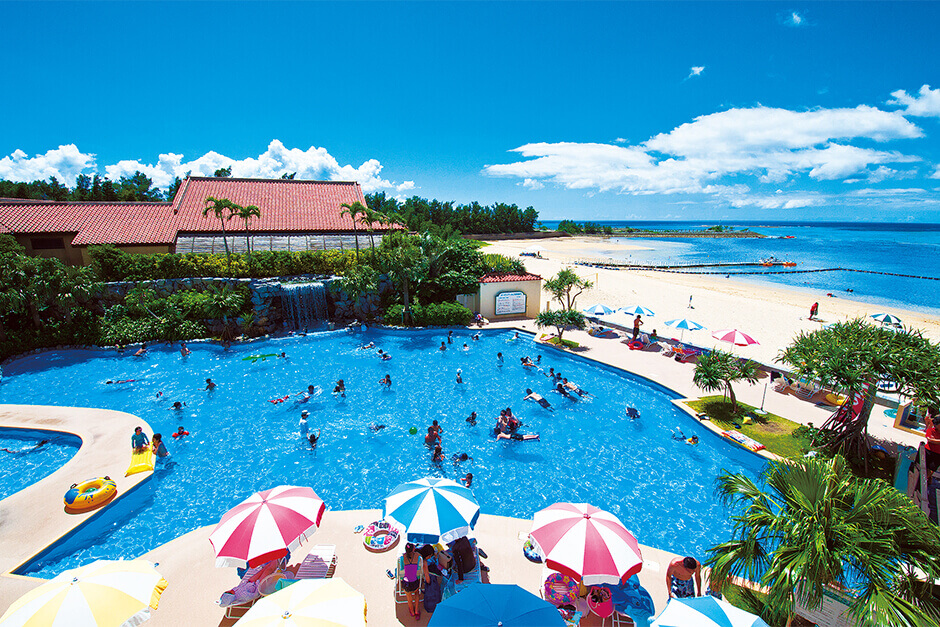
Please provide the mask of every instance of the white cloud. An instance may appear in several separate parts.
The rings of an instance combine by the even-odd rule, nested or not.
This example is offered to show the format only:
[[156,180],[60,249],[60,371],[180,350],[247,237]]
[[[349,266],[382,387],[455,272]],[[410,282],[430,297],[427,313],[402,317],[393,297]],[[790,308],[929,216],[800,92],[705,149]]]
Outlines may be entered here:
[[659,194],[709,194],[737,206],[784,208],[813,206],[823,201],[810,193],[763,197],[753,194],[744,177],[754,177],[761,184],[779,183],[803,176],[819,181],[840,180],[852,177],[874,183],[890,178],[908,178],[912,173],[888,167],[892,164],[920,161],[919,157],[852,144],[856,141],[885,143],[891,140],[922,137],[923,131],[898,112],[889,112],[870,107],[794,111],[760,106],[735,109],[701,116],[666,133],[662,133],[641,144],[623,145],[584,143],[529,143],[513,150],[524,158],[510,163],[485,166],[484,174],[521,179],[524,187],[535,190],[538,184],[548,182],[572,189],[640,195]]
[[4,179],[17,182],[30,182],[36,180],[46,180],[50,177],[56,177],[60,183],[73,186],[77,176],[95,166],[95,155],[82,153],[73,143],[49,150],[45,153],[29,158],[24,151],[17,149],[9,156],[0,159],[0,179]]
[[629,141],[625,138],[619,137],[614,140],[616,142],[614,143],[622,144],[626,143]]
[[868,188],[850,191],[848,195],[864,197],[891,197],[903,195],[921,194],[926,193],[926,190],[919,188],[888,188],[882,189]]
[[544,184],[537,179],[525,178],[522,184],[524,188],[532,190],[539,190],[544,188]]
[[919,96],[914,96],[910,95],[904,90],[898,90],[891,93],[893,100],[889,100],[888,104],[901,106],[905,107],[904,113],[908,115],[924,117],[940,117],[940,89],[936,89],[932,90],[929,85],[925,84],[919,90]]
[[793,27],[799,27],[805,25],[806,22],[805,17],[794,11],[784,18],[783,22],[787,25]]
[[[166,188],[177,176],[184,177],[188,171],[197,176],[210,176],[220,168],[231,167],[234,177],[277,178],[286,173],[296,173],[296,178],[308,180],[342,180],[359,182],[365,192],[372,192],[384,188],[394,188],[398,191],[414,189],[414,181],[407,181],[397,184],[381,177],[382,165],[377,159],[370,159],[358,166],[342,165],[324,148],[311,147],[306,150],[295,148],[288,149],[277,139],[271,141],[266,150],[257,157],[250,157],[239,160],[211,151],[191,161],[183,161],[183,155],[172,153],[160,154],[156,163],[145,163],[139,160],[121,160],[116,163],[102,166],[106,176],[115,182],[140,170],[149,177],[157,187]],[[29,159],[22,150],[15,151],[11,156],[0,159],[0,178],[15,181],[30,181],[54,176],[71,187],[79,173],[94,174],[96,170],[95,155],[81,153],[75,145],[69,144]]]
[[930,175],[930,178],[935,179],[940,179],[940,165],[936,165],[934,172]]
[[690,72],[686,78],[687,80],[693,77],[700,76],[706,67],[703,66],[694,66],[690,68]]

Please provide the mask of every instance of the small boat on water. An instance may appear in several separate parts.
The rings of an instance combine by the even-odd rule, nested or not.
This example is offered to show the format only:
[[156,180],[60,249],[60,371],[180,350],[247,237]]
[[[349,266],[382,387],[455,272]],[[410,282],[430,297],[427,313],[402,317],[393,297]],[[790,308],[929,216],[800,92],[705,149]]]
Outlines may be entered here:
[[794,267],[798,264],[796,262],[788,261],[782,261],[772,256],[767,258],[762,258],[758,261],[760,265],[766,267],[772,267],[776,265],[780,265],[786,267]]
[[782,266],[783,265],[785,267],[793,267],[797,266],[797,263],[795,262],[783,262]]

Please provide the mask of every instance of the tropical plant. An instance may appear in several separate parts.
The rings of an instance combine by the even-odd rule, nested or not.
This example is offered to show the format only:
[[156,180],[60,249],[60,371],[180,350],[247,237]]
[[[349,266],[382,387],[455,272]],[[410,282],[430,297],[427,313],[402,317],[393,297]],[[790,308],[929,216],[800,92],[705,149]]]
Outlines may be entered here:
[[365,216],[367,209],[361,202],[356,201],[351,204],[342,202],[340,215],[344,216],[348,215],[352,220],[355,239],[356,258],[358,264],[359,258],[359,252],[358,235],[356,226],[359,221],[361,216]]
[[251,247],[249,227],[249,221],[252,217],[256,217],[260,218],[261,214],[259,207],[252,205],[242,206],[233,202],[229,206],[229,219],[237,217],[245,221],[246,252],[249,268],[251,268]]
[[829,586],[844,588],[854,598],[849,611],[857,626],[908,627],[935,625],[940,617],[940,600],[932,594],[932,581],[940,576],[940,534],[914,502],[880,479],[861,479],[852,474],[841,455],[831,459],[816,458],[770,462],[760,486],[744,474],[725,474],[719,477],[717,492],[733,512],[734,538],[710,549],[706,565],[712,568],[711,579],[717,582],[739,577],[762,584],[769,590],[767,600],[772,609],[792,622],[796,602],[811,609],[819,607]]
[[551,294],[553,299],[557,301],[564,308],[569,310],[574,309],[577,297],[585,290],[594,287],[592,282],[577,275],[573,270],[567,268],[562,270],[555,276],[544,282],[543,289]]
[[374,232],[374,224],[382,225],[387,223],[388,219],[385,215],[368,207],[364,207],[359,216],[359,223],[365,225],[369,234],[371,251],[374,260],[375,255]]
[[840,453],[865,461],[867,468],[868,450],[867,424],[874,403],[877,382],[883,378],[896,382],[899,394],[930,403],[940,401],[940,345],[924,337],[919,330],[907,329],[896,331],[870,324],[862,318],[850,321],[835,323],[827,328],[808,333],[801,333],[793,343],[781,353],[777,360],[791,365],[798,377],[821,381],[823,385],[846,391],[853,395],[867,387],[865,402],[857,416],[850,416],[838,411],[821,427],[832,435],[827,449],[830,454]]
[[724,390],[729,396],[734,413],[738,408],[735,394],[732,387],[732,383],[742,380],[752,384],[756,382],[759,376],[759,367],[754,361],[740,359],[731,353],[717,349],[710,352],[702,354],[698,358],[693,376],[693,383],[702,390],[709,392]]
[[231,266],[231,253],[228,246],[225,228],[225,220],[231,217],[231,213],[232,201],[223,198],[219,199],[210,196],[205,199],[206,206],[203,210],[203,216],[208,215],[211,211],[220,220],[223,242],[225,248],[229,274],[232,275]]
[[536,326],[540,328],[549,327],[555,327],[557,332],[558,343],[561,344],[563,333],[568,330],[579,329],[584,329],[586,326],[586,320],[584,316],[581,312],[571,309],[563,310],[550,310],[539,313],[535,321]]
[[404,321],[409,325],[411,320],[411,285],[420,281],[428,274],[429,261],[414,237],[404,233],[396,232],[383,239],[381,244],[385,265],[384,269],[387,274],[395,279],[402,285],[403,291]]

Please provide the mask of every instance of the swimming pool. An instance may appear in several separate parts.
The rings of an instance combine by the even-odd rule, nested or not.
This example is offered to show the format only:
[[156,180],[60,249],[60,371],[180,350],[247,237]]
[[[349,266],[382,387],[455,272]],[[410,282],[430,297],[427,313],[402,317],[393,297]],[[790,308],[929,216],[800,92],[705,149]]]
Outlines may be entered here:
[[81,444],[81,440],[76,436],[59,432],[23,429],[0,428],[0,500],[5,498],[40,480],[57,470],[74,456]]
[[[727,513],[713,494],[715,477],[724,469],[758,475],[764,462],[706,430],[670,404],[675,395],[655,383],[538,345],[526,334],[515,340],[511,331],[484,331],[479,342],[461,328],[445,352],[438,351],[446,331],[337,331],[256,342],[226,350],[210,344],[192,344],[188,358],[168,347],[152,349],[141,358],[104,351],[75,350],[29,356],[7,365],[0,391],[0,403],[25,402],[110,408],[139,415],[167,439],[171,457],[124,517],[99,526],[82,545],[51,553],[20,571],[46,577],[97,558],[131,558],[198,527],[216,523],[225,511],[256,490],[287,483],[312,486],[331,509],[381,508],[383,498],[400,482],[431,474],[454,478],[473,472],[473,489],[484,513],[526,518],[556,501],[588,502],[616,513],[644,544],[703,557],[705,549],[729,536]],[[548,377],[520,366],[520,357],[541,355],[543,369],[554,367],[597,397],[574,403],[552,392]],[[509,406],[524,423],[521,431],[542,434],[538,442],[494,441],[490,432],[500,409]],[[474,458],[456,468],[448,461],[439,467],[432,464],[422,436],[433,418],[443,425],[445,456],[465,452]],[[323,432],[314,451],[299,437],[298,420],[302,409],[310,410],[310,428]],[[268,402],[305,389],[309,383],[328,389],[304,404]],[[522,400],[528,387],[552,401],[554,413]],[[670,438],[676,425],[702,439],[697,447]],[[371,341],[394,356],[386,362],[357,347]],[[248,356],[285,351],[288,359],[245,360]],[[346,380],[346,399],[328,393],[339,378]],[[634,422],[626,418],[624,407],[637,406],[643,416]],[[169,436],[182,424],[192,434],[178,442]],[[387,372],[394,380],[390,391],[378,383]],[[476,427],[465,422],[472,410],[480,415]],[[219,386],[213,391],[204,390],[208,376]],[[181,411],[171,409],[174,401],[187,403]],[[504,366],[497,365],[496,352],[504,353]],[[462,369],[463,385],[455,383],[458,368]],[[105,384],[107,380],[133,380],[123,384]]]

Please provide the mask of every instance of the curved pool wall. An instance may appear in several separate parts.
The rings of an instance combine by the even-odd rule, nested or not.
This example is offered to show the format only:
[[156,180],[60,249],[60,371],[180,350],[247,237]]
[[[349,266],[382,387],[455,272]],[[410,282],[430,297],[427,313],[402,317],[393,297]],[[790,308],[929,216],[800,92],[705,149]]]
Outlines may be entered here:
[[[172,457],[158,467],[139,503],[115,501],[118,523],[91,525],[54,547],[19,571],[46,577],[97,558],[134,557],[196,528],[216,523],[225,511],[256,490],[288,483],[313,486],[331,509],[376,508],[397,483],[429,474],[457,477],[473,472],[473,490],[485,513],[526,518],[556,501],[587,501],[616,513],[644,544],[703,557],[707,548],[727,538],[731,530],[726,511],[714,495],[715,478],[725,469],[757,477],[765,460],[724,440],[672,405],[679,395],[660,385],[624,371],[535,344],[527,334],[513,341],[514,331],[484,331],[477,342],[466,329],[457,329],[447,351],[438,350],[447,330],[330,332],[255,342],[225,350],[212,344],[190,344],[193,354],[183,359],[176,348],[159,347],[140,359],[112,351],[72,350],[31,356],[9,363],[0,393],[0,403],[28,402],[113,408],[140,416],[165,436]],[[542,368],[554,367],[596,396],[580,403],[553,394],[547,377],[519,366],[521,356],[542,356]],[[489,433],[500,409],[508,405],[524,423],[522,431],[542,434],[539,442],[496,442]],[[445,456],[467,452],[474,460],[460,464],[433,465],[422,436],[433,418],[443,425]],[[300,410],[310,410],[310,428],[322,430],[319,445],[312,451],[298,433]],[[328,389],[304,404],[267,402],[304,389],[311,383]],[[546,396],[556,408],[552,413],[522,399],[528,387]],[[389,362],[357,348],[371,340],[394,356]],[[676,426],[702,441],[693,447],[670,436]],[[346,381],[347,398],[335,397],[328,392],[339,377]],[[284,352],[289,359],[245,360],[249,356]],[[181,424],[192,434],[179,442],[168,436]],[[642,418],[633,422],[625,417],[625,406],[638,407]],[[391,391],[382,388],[377,381],[388,372],[394,381]],[[204,390],[207,376],[219,385],[212,393]],[[472,410],[480,416],[475,427],[465,421]],[[180,412],[169,408],[176,399],[187,404]],[[503,352],[504,364],[498,367],[495,353]],[[105,380],[135,380],[109,386]],[[455,383],[458,367],[465,383]]]
[[[0,427],[0,500],[5,498],[37,482],[57,470],[73,457],[82,444],[82,439],[72,434],[51,430],[28,429]],[[46,444],[36,447],[44,440],[49,440]]]

